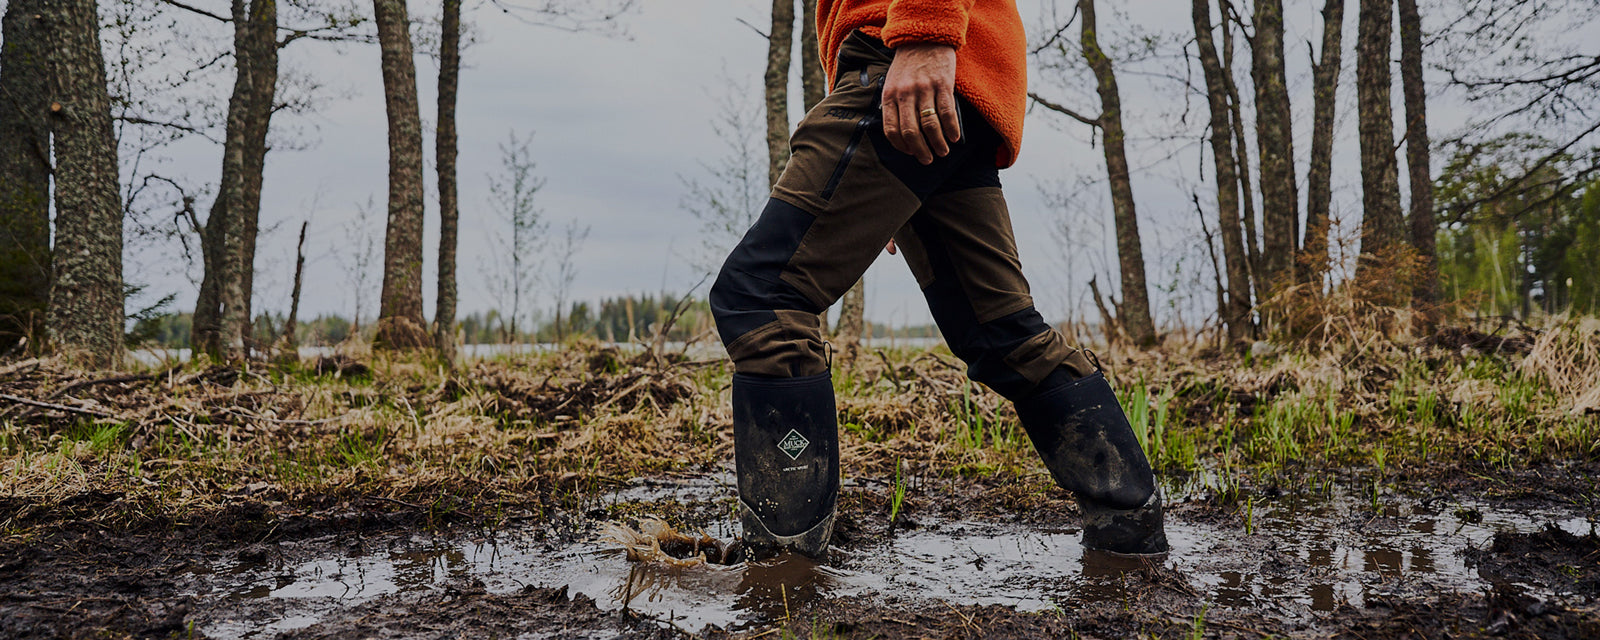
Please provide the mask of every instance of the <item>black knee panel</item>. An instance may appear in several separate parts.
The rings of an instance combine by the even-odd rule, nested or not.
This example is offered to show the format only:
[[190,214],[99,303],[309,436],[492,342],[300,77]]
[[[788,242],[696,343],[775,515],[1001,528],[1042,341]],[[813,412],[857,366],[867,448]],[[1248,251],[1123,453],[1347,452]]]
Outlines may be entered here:
[[719,334],[725,345],[753,330],[776,320],[775,310],[799,310],[817,313],[820,309],[780,278],[814,219],[813,215],[781,200],[771,198],[760,217],[726,259],[709,293],[709,301]]

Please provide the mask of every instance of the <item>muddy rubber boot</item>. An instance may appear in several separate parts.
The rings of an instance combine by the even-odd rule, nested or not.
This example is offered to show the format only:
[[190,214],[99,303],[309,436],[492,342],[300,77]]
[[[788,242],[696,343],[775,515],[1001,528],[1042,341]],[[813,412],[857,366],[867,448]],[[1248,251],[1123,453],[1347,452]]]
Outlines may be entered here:
[[1017,413],[1035,448],[1059,486],[1076,494],[1085,516],[1085,546],[1092,549],[1127,554],[1155,554],[1167,551],[1161,504],[1153,471],[1112,389],[1101,371],[1076,379],[1052,374],[1034,394],[1015,402]]
[[767,378],[734,374],[732,392],[736,469],[745,547],[751,558],[771,557],[785,548],[818,559],[826,552],[831,535],[839,488],[839,456],[835,401],[829,373],[797,378]]

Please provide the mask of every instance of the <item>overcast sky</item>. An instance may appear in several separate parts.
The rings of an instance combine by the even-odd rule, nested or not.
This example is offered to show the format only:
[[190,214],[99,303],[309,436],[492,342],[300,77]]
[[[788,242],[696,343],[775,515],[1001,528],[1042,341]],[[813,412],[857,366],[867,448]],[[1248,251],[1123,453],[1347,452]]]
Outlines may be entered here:
[[[710,129],[728,86],[725,76],[759,92],[767,42],[738,19],[765,26],[770,3],[749,0],[643,0],[641,9],[625,18],[627,38],[531,26],[483,6],[468,11],[477,42],[466,51],[459,98],[461,225],[459,267],[462,314],[495,306],[480,278],[490,238],[503,228],[487,207],[487,175],[499,170],[499,149],[509,132],[533,133],[532,154],[546,183],[536,199],[555,228],[574,218],[593,227],[578,257],[574,299],[688,289],[702,277],[686,260],[700,245],[697,220],[680,206],[687,178],[705,178],[701,163],[727,154]],[[282,61],[289,74],[322,85],[323,105],[310,115],[283,115],[273,122],[282,146],[267,156],[255,298],[258,311],[287,309],[295,234],[301,220],[310,219],[309,261],[301,316],[352,312],[357,293],[374,309],[378,285],[356,293],[339,258],[356,241],[345,231],[359,204],[373,199],[381,216],[386,196],[387,147],[378,47],[300,42],[286,50]],[[1209,216],[1215,197],[1199,176],[1210,176],[1209,153],[1195,142],[1206,119],[1204,97],[1184,92],[1176,78],[1199,77],[1179,59],[1165,57],[1120,70],[1150,284],[1158,305],[1210,306],[1210,273],[1190,192],[1197,188]],[[1002,173],[1025,267],[1042,311],[1053,320],[1088,311],[1084,285],[1098,268],[1102,283],[1116,283],[1102,155],[1084,126],[1042,109],[1029,113],[1022,155],[1016,167]],[[1309,43],[1320,38],[1320,16],[1310,2],[1292,2],[1286,19],[1302,199],[1310,128]],[[900,257],[884,254],[868,274],[868,319],[900,325],[930,321],[919,294]],[[143,298],[175,292],[180,310],[192,307],[198,269],[181,264],[174,243],[160,250],[131,248],[127,279],[149,287]],[[1335,162],[1335,212],[1358,217],[1352,51],[1354,7],[1346,27],[1345,84],[1340,88],[1340,142]],[[1188,36],[1188,2],[1141,0],[1118,10],[1102,7],[1101,29],[1114,43],[1138,31]],[[437,65],[421,54],[416,61],[429,164],[425,295],[431,316],[437,223],[431,133]],[[216,183],[221,146],[197,141],[165,149],[163,172],[185,176],[193,184]],[[1090,113],[1097,105],[1085,76],[1044,75],[1033,69],[1029,86]],[[1433,107],[1435,132],[1459,125],[1465,115],[1447,105]],[[1032,36],[1037,37],[1043,8],[1038,0],[1021,0],[1019,8]],[[413,20],[434,19],[435,3],[412,3]],[[1069,245],[1051,229],[1069,221]],[[209,99],[226,104],[226,83]],[[796,84],[791,117],[801,117]],[[224,12],[222,0],[196,1]],[[1161,137],[1184,131],[1181,141]]]

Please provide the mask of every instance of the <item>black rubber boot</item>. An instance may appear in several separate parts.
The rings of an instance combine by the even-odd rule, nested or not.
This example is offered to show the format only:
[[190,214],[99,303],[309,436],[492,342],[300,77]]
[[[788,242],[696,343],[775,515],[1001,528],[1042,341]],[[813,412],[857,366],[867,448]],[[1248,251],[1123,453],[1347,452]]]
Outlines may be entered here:
[[752,558],[767,557],[787,549],[818,559],[826,552],[831,535],[839,488],[839,453],[835,402],[829,373],[797,378],[767,378],[734,374],[732,393],[736,469],[745,547]]
[[1059,486],[1075,493],[1085,514],[1085,547],[1127,555],[1161,553],[1167,550],[1160,499],[1152,469],[1116,397],[1102,372],[1096,372],[1074,380],[1052,374],[1035,393],[1016,402],[1017,413],[1033,444]]

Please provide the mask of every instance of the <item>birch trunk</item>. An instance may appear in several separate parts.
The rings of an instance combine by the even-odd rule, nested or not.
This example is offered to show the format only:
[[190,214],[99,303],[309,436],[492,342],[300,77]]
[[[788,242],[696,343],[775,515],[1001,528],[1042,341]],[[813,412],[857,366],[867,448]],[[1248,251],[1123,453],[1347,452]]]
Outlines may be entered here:
[[430,342],[423,319],[422,284],[424,198],[422,140],[416,78],[405,0],[373,0],[380,48],[388,127],[389,161],[389,191],[380,313],[375,346],[393,349],[417,349]]

